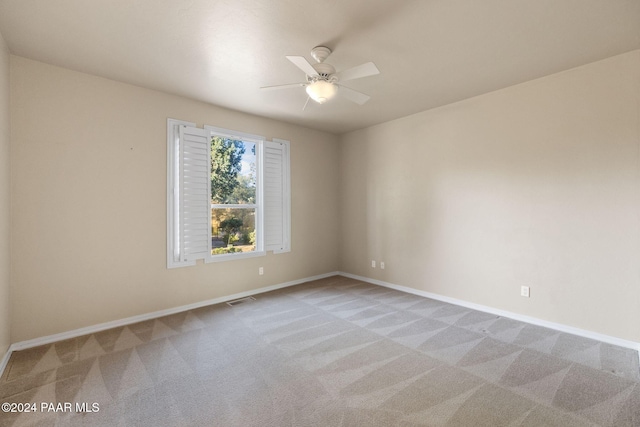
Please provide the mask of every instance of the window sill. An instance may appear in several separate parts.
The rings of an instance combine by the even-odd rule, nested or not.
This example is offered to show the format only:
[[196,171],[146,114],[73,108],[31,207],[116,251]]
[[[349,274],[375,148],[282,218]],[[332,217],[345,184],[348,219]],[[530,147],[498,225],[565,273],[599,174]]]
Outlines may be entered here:
[[211,263],[236,260],[257,257],[266,255],[266,251],[254,251],[250,252],[235,253],[227,254],[213,255],[205,262]]

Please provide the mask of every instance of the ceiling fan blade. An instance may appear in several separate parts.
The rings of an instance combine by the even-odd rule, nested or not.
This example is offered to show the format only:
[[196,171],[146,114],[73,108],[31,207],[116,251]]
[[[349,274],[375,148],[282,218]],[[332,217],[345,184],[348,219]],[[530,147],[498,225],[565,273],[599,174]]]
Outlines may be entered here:
[[370,98],[370,96],[352,89],[341,85],[338,85],[340,89],[339,89],[338,93],[348,99],[360,105],[365,104]]
[[376,66],[373,62],[368,62],[355,67],[350,68],[337,73],[338,81],[344,81],[366,77],[379,74],[380,72]]
[[311,76],[317,76],[318,74],[311,64],[305,58],[301,56],[286,56],[286,58],[303,71],[306,75]]
[[291,83],[293,84],[289,84],[270,86],[260,87],[261,90],[269,90],[286,89],[299,87],[303,87],[307,85],[306,83]]

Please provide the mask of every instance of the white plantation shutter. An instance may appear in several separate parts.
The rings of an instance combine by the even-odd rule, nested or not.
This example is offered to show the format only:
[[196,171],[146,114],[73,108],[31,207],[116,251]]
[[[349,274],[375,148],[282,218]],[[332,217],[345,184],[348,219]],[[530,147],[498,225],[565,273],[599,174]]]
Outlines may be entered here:
[[289,169],[289,142],[275,139],[273,142],[265,140],[264,147],[264,224],[265,250],[271,250],[275,253],[287,252],[291,250],[290,245],[290,192]]
[[180,239],[180,261],[190,262],[200,259],[208,260],[211,256],[211,224],[210,193],[210,131],[182,125],[180,125],[180,201],[179,205],[180,211],[179,219]]

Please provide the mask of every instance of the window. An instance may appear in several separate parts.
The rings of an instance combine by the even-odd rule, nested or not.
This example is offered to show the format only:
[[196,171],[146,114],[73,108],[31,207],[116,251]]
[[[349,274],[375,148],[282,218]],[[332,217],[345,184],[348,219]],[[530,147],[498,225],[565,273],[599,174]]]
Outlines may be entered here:
[[167,260],[169,268],[192,265],[199,259],[209,262],[220,261],[262,255],[269,250],[275,253],[290,251],[289,142],[281,140],[267,141],[263,137],[207,126],[198,129],[193,123],[168,119],[167,134],[168,183],[167,212]]

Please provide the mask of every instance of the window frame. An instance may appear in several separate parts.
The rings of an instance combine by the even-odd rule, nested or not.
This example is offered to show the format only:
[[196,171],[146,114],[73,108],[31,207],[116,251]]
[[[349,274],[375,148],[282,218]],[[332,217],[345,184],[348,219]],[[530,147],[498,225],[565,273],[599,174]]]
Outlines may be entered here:
[[251,205],[255,209],[256,215],[255,221],[256,233],[256,247],[254,251],[211,255],[212,256],[204,261],[207,263],[218,262],[264,256],[266,253],[264,242],[264,202],[263,177],[262,173],[264,160],[263,153],[265,138],[262,136],[206,125],[202,128],[210,132],[211,137],[217,136],[225,138],[239,140],[256,144],[256,202],[253,204],[215,204],[211,203],[211,209],[218,208],[243,209],[249,209]]

